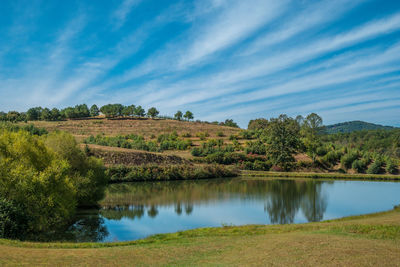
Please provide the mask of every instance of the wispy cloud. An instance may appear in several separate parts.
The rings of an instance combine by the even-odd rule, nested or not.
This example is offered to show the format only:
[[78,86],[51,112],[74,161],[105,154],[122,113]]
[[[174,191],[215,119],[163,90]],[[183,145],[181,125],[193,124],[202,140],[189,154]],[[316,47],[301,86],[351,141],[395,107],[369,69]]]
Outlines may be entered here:
[[124,25],[126,21],[128,15],[129,15],[133,8],[140,4],[141,0],[122,0],[122,1],[118,8],[114,11],[112,15],[112,19],[114,23],[114,29],[118,29]]
[[[22,18],[14,16],[13,21],[32,21],[28,28],[18,28],[19,23],[0,25],[0,38],[8,40],[8,44],[0,43],[0,105],[5,109],[12,107],[22,109],[34,105],[64,106],[81,102],[104,104],[110,102],[117,102],[156,106],[165,114],[181,109],[192,109],[198,118],[212,120],[232,117],[244,127],[250,118],[286,112],[306,112],[315,109],[332,121],[336,113],[339,119],[346,110],[356,115],[351,119],[365,118],[364,113],[374,115],[395,110],[400,78],[400,5],[390,1],[381,6],[379,14],[372,9],[378,0],[297,1],[249,0],[160,1],[125,0],[116,2],[81,4],[77,9],[55,6],[47,7],[49,12],[36,12],[33,20],[28,11],[21,13]],[[387,122],[393,123],[393,116],[388,116]],[[53,26],[47,21],[58,21]],[[51,12],[61,12],[54,17]]]

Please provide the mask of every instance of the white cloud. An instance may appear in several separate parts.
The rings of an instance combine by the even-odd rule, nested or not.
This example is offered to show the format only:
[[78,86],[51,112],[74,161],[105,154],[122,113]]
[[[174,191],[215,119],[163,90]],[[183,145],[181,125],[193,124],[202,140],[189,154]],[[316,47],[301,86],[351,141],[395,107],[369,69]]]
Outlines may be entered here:
[[112,16],[112,17],[114,21],[114,26],[116,30],[124,25],[128,15],[129,15],[133,8],[140,4],[140,2],[143,0],[123,0],[119,7],[115,10]]

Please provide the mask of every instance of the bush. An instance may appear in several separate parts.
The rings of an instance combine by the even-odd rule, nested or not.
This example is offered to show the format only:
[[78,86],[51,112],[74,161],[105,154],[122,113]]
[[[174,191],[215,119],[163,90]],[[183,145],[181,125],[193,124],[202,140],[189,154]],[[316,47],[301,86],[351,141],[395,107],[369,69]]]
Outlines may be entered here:
[[341,158],[342,154],[341,152],[332,150],[333,151],[329,151],[323,158],[324,161],[330,163],[331,165],[335,165],[339,160]]
[[21,205],[14,202],[15,201],[11,201],[4,199],[0,199],[0,238],[22,239],[26,236],[28,229],[28,223],[30,219],[26,213],[26,208]]
[[219,131],[215,134],[219,137],[224,137],[225,136],[223,132],[221,131]]
[[367,171],[368,174],[378,174],[383,172],[382,165],[383,167],[383,162],[379,159],[378,159],[374,161],[369,167]]
[[352,166],[353,162],[357,159],[358,159],[359,155],[357,152],[349,152],[349,153],[342,156],[341,161],[341,165],[346,169],[350,169]]
[[248,154],[253,153],[251,154],[265,155],[266,153],[266,148],[265,144],[260,141],[256,141],[254,142],[247,142],[247,145],[245,149],[245,153]]
[[181,135],[181,136],[185,138],[189,138],[193,136],[188,132],[184,133]]
[[8,200],[18,205],[24,205],[27,215],[30,219],[28,229],[36,232],[45,231],[64,224],[73,216],[77,202],[76,198],[77,190],[71,182],[72,177],[70,175],[72,171],[71,167],[67,161],[58,157],[54,152],[47,148],[41,138],[22,131],[15,133],[4,131],[0,133],[0,172],[0,196],[6,196]]
[[352,164],[352,169],[356,170],[357,173],[364,173],[367,165],[366,165],[365,161],[361,160],[355,160]]
[[318,147],[316,151],[316,154],[321,157],[326,155],[328,152],[327,148],[322,146],[320,147]]
[[389,159],[386,164],[386,171],[391,174],[395,174],[398,173],[398,164],[394,161],[396,160]]
[[144,165],[140,166],[134,166],[130,167],[122,166],[115,166],[108,169],[108,173],[112,182],[122,182],[145,181],[174,180],[202,179],[224,177],[233,177],[238,176],[239,172],[236,168],[222,166],[220,165],[197,166],[189,165],[170,165],[166,166],[154,165]]

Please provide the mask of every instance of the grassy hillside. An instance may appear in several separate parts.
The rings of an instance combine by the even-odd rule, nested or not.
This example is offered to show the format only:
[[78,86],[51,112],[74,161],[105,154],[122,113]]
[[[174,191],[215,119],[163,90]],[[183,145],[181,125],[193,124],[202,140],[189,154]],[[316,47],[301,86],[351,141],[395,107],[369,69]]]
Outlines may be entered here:
[[0,250],[8,253],[0,253],[0,266],[7,266],[41,265],[48,266],[150,266],[217,266],[229,265],[234,266],[332,266],[397,266],[400,261],[400,208],[387,212],[346,218],[327,222],[287,225],[263,225],[233,226],[217,228],[204,228],[170,234],[162,234],[153,236],[143,240],[119,243],[34,243],[4,240],[0,240]]
[[345,122],[326,126],[325,128],[327,133],[329,134],[336,133],[347,133],[355,131],[366,130],[374,130],[381,129],[388,130],[393,129],[396,127],[389,126],[385,126],[366,122],[360,121],[351,121],[349,122]]
[[216,137],[218,132],[222,132],[226,136],[239,133],[241,130],[237,128],[199,122],[192,122],[172,120],[156,119],[145,118],[137,119],[103,119],[72,120],[58,121],[53,122],[45,121],[31,121],[35,126],[45,128],[49,131],[58,130],[66,131],[77,137],[86,137],[91,135],[104,134],[108,136],[135,134],[142,135],[146,138],[151,138],[152,134],[156,136],[160,134],[176,132],[181,136],[183,134],[189,133],[194,137],[196,137],[196,133],[203,132],[207,132],[212,137]]

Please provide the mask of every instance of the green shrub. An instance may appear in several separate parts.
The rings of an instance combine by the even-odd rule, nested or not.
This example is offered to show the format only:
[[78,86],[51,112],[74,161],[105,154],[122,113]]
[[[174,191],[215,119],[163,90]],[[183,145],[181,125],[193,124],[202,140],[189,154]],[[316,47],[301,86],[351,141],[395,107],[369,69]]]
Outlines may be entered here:
[[189,138],[193,136],[188,132],[184,133],[181,135],[181,136],[185,138]]
[[352,164],[352,169],[356,170],[357,173],[364,173],[367,166],[365,162],[366,161],[360,160],[355,160]]
[[378,159],[374,161],[369,167],[367,171],[368,174],[378,174],[383,172],[383,161],[382,161],[379,159]]
[[358,159],[359,155],[357,152],[349,152],[349,153],[342,156],[341,159],[341,165],[346,169],[350,169],[352,166],[353,162],[357,159]]
[[221,131],[219,131],[215,134],[219,137],[224,137],[225,136],[223,132]]
[[63,224],[73,216],[77,202],[76,198],[77,190],[72,182],[72,169],[68,161],[57,156],[56,153],[47,148],[41,138],[22,131],[15,133],[4,131],[0,133],[0,157],[0,196],[7,196],[7,200],[12,201],[16,204],[25,206],[26,212],[30,219],[28,228],[35,232],[46,231]]
[[158,165],[144,165],[140,166],[133,166],[129,167],[123,166],[115,166],[108,169],[108,173],[112,182],[122,182],[145,181],[170,180],[178,180],[201,179],[224,177],[233,177],[238,176],[239,173],[237,169],[232,167],[227,167],[220,165],[195,166],[191,165],[170,165],[166,166]]
[[395,174],[398,173],[398,165],[395,160],[391,159],[389,159],[386,163],[386,171],[391,174]]
[[259,141],[249,142],[246,143],[247,145],[245,149],[245,153],[248,154],[252,154],[265,155],[266,153],[266,147],[264,143],[258,140]]
[[316,154],[321,157],[326,155],[328,152],[327,148],[323,146],[319,147],[318,147],[316,151]]
[[23,239],[26,235],[28,231],[29,223],[30,220],[26,212],[26,208],[19,204],[9,200],[4,199],[0,199],[0,238]]

